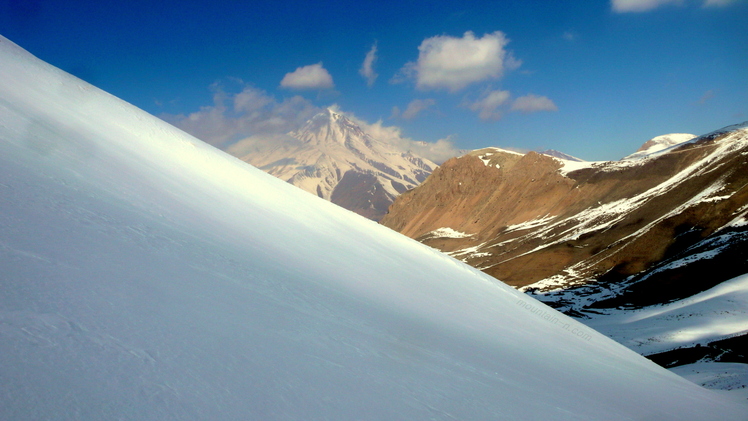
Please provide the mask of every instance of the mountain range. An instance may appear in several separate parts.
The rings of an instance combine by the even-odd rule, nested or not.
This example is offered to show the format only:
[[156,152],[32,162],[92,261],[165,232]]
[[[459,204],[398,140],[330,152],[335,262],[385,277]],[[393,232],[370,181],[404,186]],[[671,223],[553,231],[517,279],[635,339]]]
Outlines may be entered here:
[[[648,141],[637,152],[617,162],[577,162],[531,152],[524,154],[493,148],[480,149],[446,162],[421,186],[398,197],[381,223],[446,253],[516,287],[603,332],[664,365],[672,366],[701,361],[748,362],[748,286],[740,277],[748,272],[748,128],[747,122],[699,136],[680,134],[661,136]],[[643,320],[647,310],[654,315],[632,332],[631,320]],[[748,376],[742,374],[742,388],[748,383]],[[693,311],[695,302],[704,307],[698,312]]]
[[415,187],[427,178],[437,165],[425,158],[416,155],[409,151],[404,151],[380,139],[374,138],[348,117],[333,108],[328,108],[309,120],[300,128],[273,142],[256,142],[253,147],[244,144],[237,157],[291,184],[370,219],[379,220],[386,212],[389,206],[399,194]]

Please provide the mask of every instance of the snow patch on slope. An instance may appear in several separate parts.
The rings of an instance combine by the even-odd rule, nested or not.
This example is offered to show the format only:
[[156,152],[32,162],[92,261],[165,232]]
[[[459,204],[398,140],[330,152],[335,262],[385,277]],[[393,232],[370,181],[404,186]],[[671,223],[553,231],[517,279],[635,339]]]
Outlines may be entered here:
[[475,234],[468,234],[463,232],[457,231],[451,228],[447,227],[443,227],[432,231],[426,234],[429,238],[466,238],[471,237]]

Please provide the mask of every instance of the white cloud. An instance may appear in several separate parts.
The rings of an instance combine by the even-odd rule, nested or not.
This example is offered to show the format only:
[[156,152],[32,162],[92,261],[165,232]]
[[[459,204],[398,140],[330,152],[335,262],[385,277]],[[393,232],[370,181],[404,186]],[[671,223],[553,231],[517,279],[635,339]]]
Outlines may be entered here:
[[519,97],[513,101],[511,108],[512,111],[519,111],[525,113],[532,113],[542,111],[558,111],[557,107],[552,100],[544,96],[538,96],[531,94],[525,96]]
[[242,84],[243,89],[239,93],[233,94],[226,93],[218,83],[211,85],[213,92],[213,105],[201,107],[199,111],[186,115],[172,115],[166,114],[159,116],[164,120],[208,143],[223,149],[239,139],[258,134],[275,134],[286,133],[297,128],[320,110],[307,100],[300,96],[294,96],[281,102],[261,90]]
[[407,107],[400,117],[406,120],[412,120],[416,118],[421,112],[436,104],[436,101],[433,99],[415,99],[409,103]]
[[373,85],[378,76],[378,74],[374,71],[373,66],[377,59],[377,43],[375,42],[369,51],[366,55],[362,66],[359,70],[359,74],[367,80],[367,84],[370,88]]
[[294,89],[328,89],[334,87],[333,79],[327,70],[323,67],[321,62],[319,63],[297,68],[294,72],[288,73],[282,79],[280,86],[285,88]]
[[667,4],[682,4],[684,0],[612,0],[611,4],[613,11],[620,13],[631,12],[643,12],[651,10]]
[[476,38],[473,32],[468,31],[460,38],[443,35],[425,39],[419,47],[419,56],[417,62],[409,62],[392,81],[396,82],[401,81],[403,77],[410,78],[415,78],[417,89],[446,89],[452,92],[458,91],[473,83],[491,79],[497,79],[502,77],[505,71],[517,68],[522,63],[513,58],[512,54],[503,48],[510,42],[503,33],[499,31],[485,35],[481,38]]
[[500,107],[508,101],[510,97],[509,91],[495,90],[487,93],[479,100],[475,102],[467,104],[468,108],[474,111],[478,112],[479,118],[483,120],[499,120],[503,115]]

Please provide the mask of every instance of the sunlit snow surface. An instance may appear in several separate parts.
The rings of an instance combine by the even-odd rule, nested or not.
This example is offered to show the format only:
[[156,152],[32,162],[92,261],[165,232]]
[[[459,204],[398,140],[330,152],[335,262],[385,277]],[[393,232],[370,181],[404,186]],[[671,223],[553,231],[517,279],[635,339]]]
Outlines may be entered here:
[[637,310],[604,310],[608,314],[592,315],[587,324],[641,354],[648,355],[697,344],[705,345],[710,342],[748,333],[748,275],[744,275],[720,284],[708,290],[688,298],[664,305],[656,305]]
[[699,387],[663,369],[600,334],[457,261],[304,192],[208,146],[149,115],[42,62],[0,36],[0,359],[0,419],[7,420],[192,420],[381,420],[454,419],[621,420],[746,419],[748,406]]

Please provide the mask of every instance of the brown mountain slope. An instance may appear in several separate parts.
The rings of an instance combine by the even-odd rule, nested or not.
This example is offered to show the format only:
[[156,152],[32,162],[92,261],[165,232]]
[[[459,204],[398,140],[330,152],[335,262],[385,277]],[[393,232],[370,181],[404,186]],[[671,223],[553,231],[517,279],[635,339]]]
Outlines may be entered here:
[[[641,272],[729,226],[748,212],[748,129],[732,128],[712,133],[652,155],[626,161],[593,163],[572,171],[574,164],[532,152],[525,155],[494,149],[483,149],[446,162],[419,187],[400,196],[392,205],[381,223],[448,253],[514,286],[536,285],[543,290],[582,284],[594,279],[616,281]],[[448,228],[465,234],[457,235],[438,228]]]

